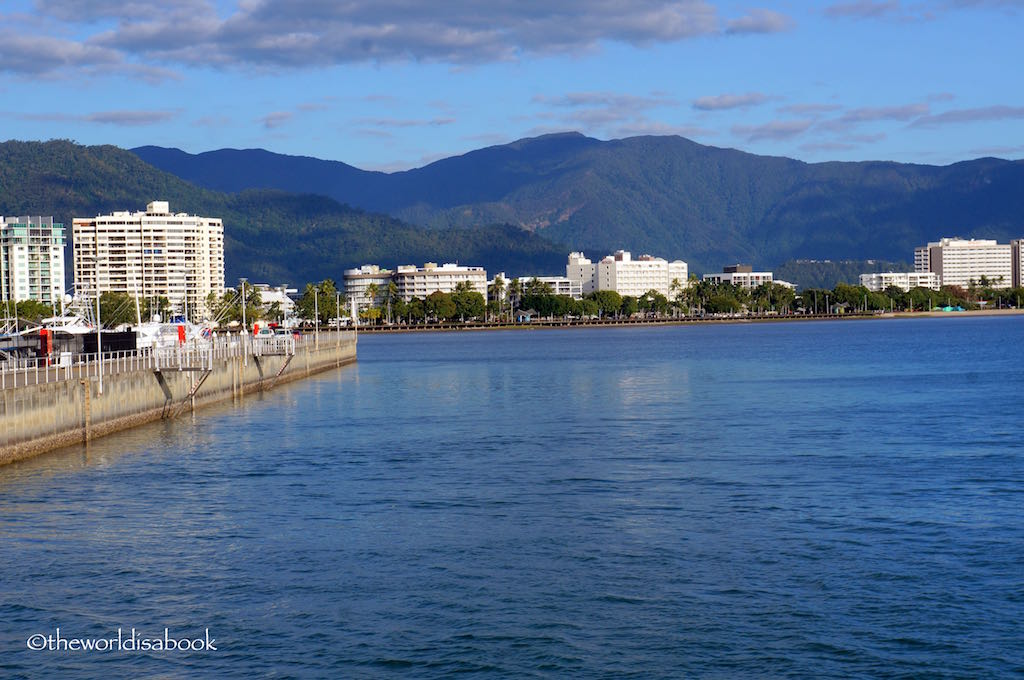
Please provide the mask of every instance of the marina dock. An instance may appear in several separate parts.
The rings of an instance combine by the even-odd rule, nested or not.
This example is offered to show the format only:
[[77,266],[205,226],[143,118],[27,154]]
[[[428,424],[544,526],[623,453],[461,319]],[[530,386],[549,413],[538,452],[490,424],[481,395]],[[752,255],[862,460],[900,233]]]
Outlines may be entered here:
[[172,419],[186,411],[193,411],[205,405],[269,389],[276,385],[356,361],[356,333],[331,331],[292,337],[251,338],[244,335],[219,336],[208,342],[165,348],[83,355],[49,364],[44,360],[0,370],[0,465],[159,419]]

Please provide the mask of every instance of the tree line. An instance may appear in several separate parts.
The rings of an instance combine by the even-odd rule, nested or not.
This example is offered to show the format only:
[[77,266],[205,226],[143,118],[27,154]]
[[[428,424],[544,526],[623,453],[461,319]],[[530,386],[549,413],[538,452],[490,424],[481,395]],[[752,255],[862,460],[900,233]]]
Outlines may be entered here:
[[[926,311],[938,308],[1019,308],[1024,298],[1024,288],[999,288],[1000,281],[983,277],[966,287],[944,286],[937,290],[919,287],[906,291],[894,286],[880,292],[871,292],[864,286],[841,283],[832,288],[808,288],[798,293],[778,283],[766,283],[751,289],[723,282],[695,280],[671,282],[670,297],[652,289],[638,298],[607,290],[591,292],[579,300],[566,295],[556,295],[551,284],[535,279],[496,279],[488,288],[487,299],[467,282],[461,282],[453,293],[435,292],[425,297],[403,301],[394,282],[382,289],[372,283],[367,290],[369,305],[358,311],[361,324],[410,324],[430,322],[473,321],[518,321],[529,315],[535,318],[629,318],[639,315],[656,318],[734,314],[801,314],[890,311]],[[260,291],[247,282],[219,296],[212,294],[205,301],[214,323],[224,326],[245,321],[248,326],[260,321],[280,324],[285,322],[285,311],[279,302],[264,304]],[[350,315],[349,304],[332,279],[306,285],[291,314],[295,320],[329,326]],[[156,314],[166,320],[173,311],[167,297],[137,299],[128,293],[105,292],[100,295],[100,316],[105,328],[148,320]],[[40,324],[43,319],[60,314],[60,309],[39,301],[4,302],[3,317],[16,320],[19,328]]]

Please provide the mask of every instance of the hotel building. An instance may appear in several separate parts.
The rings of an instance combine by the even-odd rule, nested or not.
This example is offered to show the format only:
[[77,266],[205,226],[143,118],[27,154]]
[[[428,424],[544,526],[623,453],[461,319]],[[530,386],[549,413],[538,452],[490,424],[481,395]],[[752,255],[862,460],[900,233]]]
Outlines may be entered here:
[[917,287],[927,288],[933,290],[940,290],[940,281],[938,275],[933,272],[882,272],[861,274],[859,278],[861,285],[873,292],[882,292],[891,287],[897,287],[905,292]]
[[943,286],[952,285],[966,288],[972,283],[980,283],[981,277],[985,276],[993,288],[1009,288],[1012,284],[1011,245],[999,244],[994,240],[985,240],[953,238],[944,238],[937,242],[933,242],[915,249],[915,272],[934,272]]
[[[343,284],[346,300],[349,306],[355,303],[358,309],[365,309],[371,306],[379,306],[385,301],[389,285],[391,283],[394,272],[388,269],[384,269],[376,265],[364,265],[358,268],[345,270],[343,274]],[[367,292],[371,284],[376,286],[377,290],[376,295],[372,301]]]
[[439,266],[435,263],[426,263],[421,269],[411,265],[399,265],[392,276],[398,287],[398,294],[406,303],[414,298],[424,298],[434,292],[453,293],[460,283],[468,282],[474,291],[487,298],[487,273],[482,267],[470,267],[447,263]]
[[565,277],[578,284],[583,295],[599,290],[613,290],[623,296],[640,297],[652,290],[669,297],[675,294],[672,288],[673,282],[678,281],[681,286],[687,286],[688,264],[680,260],[669,262],[661,258],[643,255],[634,260],[628,251],[619,250],[594,264],[580,252],[569,253]]
[[15,302],[25,300],[34,300],[56,307],[62,303],[65,267],[64,248],[66,241],[64,224],[53,222],[52,217],[25,216],[8,218],[0,217],[0,300]]
[[183,213],[171,213],[167,201],[155,201],[148,204],[145,212],[117,212],[92,218],[74,218],[72,235],[75,289],[77,295],[93,298],[97,292],[119,292],[146,298],[165,296],[176,310],[187,313],[190,319],[199,320],[209,315],[205,300],[211,292],[220,297],[224,291],[224,239],[222,219],[193,216]]
[[753,289],[765,283],[773,283],[773,272],[753,272],[752,266],[737,264],[723,267],[723,273],[709,274],[703,275],[702,280],[717,283],[727,283],[747,289]]
[[551,290],[553,295],[560,296],[567,296],[573,299],[579,300],[583,298],[582,283],[578,280],[573,280],[567,277],[533,276],[519,277],[520,283],[525,291],[529,284],[534,281],[548,285]]

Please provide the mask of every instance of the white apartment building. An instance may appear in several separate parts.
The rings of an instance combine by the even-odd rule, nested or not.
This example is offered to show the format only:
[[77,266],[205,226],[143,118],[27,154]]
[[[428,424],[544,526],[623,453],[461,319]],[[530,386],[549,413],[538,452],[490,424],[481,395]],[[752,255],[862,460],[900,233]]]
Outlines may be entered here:
[[1006,244],[999,244],[994,240],[988,240],[953,238],[944,238],[937,242],[933,242],[915,249],[915,272],[933,272],[938,276],[941,285],[952,285],[967,288],[972,282],[979,283],[982,276],[986,277],[994,288],[1009,288],[1012,284],[1011,246]]
[[685,287],[688,279],[688,264],[682,260],[670,261],[643,254],[634,260],[628,251],[619,250],[594,264],[580,252],[570,253],[566,269],[566,278],[578,283],[583,294],[599,290],[613,290],[624,296],[640,297],[652,289],[668,297],[674,296],[673,281]]
[[891,287],[897,287],[906,292],[917,287],[927,288],[933,290],[940,290],[940,281],[938,275],[933,272],[885,272],[860,274],[860,285],[873,292],[882,292]]
[[1024,286],[1024,239],[1015,239],[1011,241],[1011,259],[1012,287],[1017,288]]
[[209,315],[205,300],[211,292],[220,297],[224,291],[224,240],[222,220],[170,212],[168,201],[155,201],[148,204],[145,212],[117,212],[92,218],[74,218],[72,235],[75,289],[76,295],[92,298],[99,292],[119,292],[146,298],[166,296],[176,311],[186,312],[190,319],[199,320]]
[[703,275],[702,280],[718,283],[727,283],[747,289],[753,289],[765,283],[774,283],[773,272],[754,272],[751,266],[738,264],[723,267],[723,273],[707,274]]
[[528,276],[518,278],[525,292],[529,283],[535,280],[541,283],[550,286],[553,295],[560,296],[568,296],[579,301],[583,296],[582,285],[580,281],[571,279],[567,277],[535,276]]
[[64,224],[54,223],[52,217],[30,216],[5,218],[0,215],[0,300],[16,302],[24,300],[34,300],[54,306],[62,304],[65,266],[64,249],[66,241]]
[[[359,310],[365,309],[371,306],[379,306],[385,301],[389,285],[391,283],[394,272],[388,269],[384,269],[376,265],[364,265],[358,268],[345,270],[343,276],[344,292],[349,308],[354,302]],[[377,292],[373,300],[367,293],[371,284],[376,286]]]
[[285,284],[275,287],[268,284],[260,283],[252,284],[252,289],[259,293],[262,306],[266,309],[275,304],[278,305],[285,319],[294,316],[295,303],[291,296],[299,291],[295,288],[290,288]]
[[569,254],[566,270],[566,278],[578,283],[583,294],[585,295],[594,292],[597,288],[597,269],[590,259],[586,258],[582,252],[573,252]]
[[458,285],[463,282],[468,282],[475,291],[487,298],[487,272],[481,267],[470,267],[447,263],[439,266],[435,263],[426,263],[421,269],[411,265],[398,266],[392,277],[398,288],[398,294],[406,303],[414,298],[424,298],[434,292],[453,293]]

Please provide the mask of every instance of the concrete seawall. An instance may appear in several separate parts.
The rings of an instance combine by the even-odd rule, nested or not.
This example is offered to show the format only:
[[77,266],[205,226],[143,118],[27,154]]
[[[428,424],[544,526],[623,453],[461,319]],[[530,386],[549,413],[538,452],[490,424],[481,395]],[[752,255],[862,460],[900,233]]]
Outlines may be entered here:
[[279,383],[295,380],[356,361],[356,340],[354,334],[346,333],[338,337],[321,338],[319,344],[309,341],[296,346],[294,355],[240,356],[212,359],[201,371],[184,368],[127,371],[104,376],[102,394],[99,390],[99,381],[93,376],[0,390],[0,465],[30,457],[49,450],[86,441],[161,418],[172,418],[182,411],[195,410],[209,404],[268,389]]

